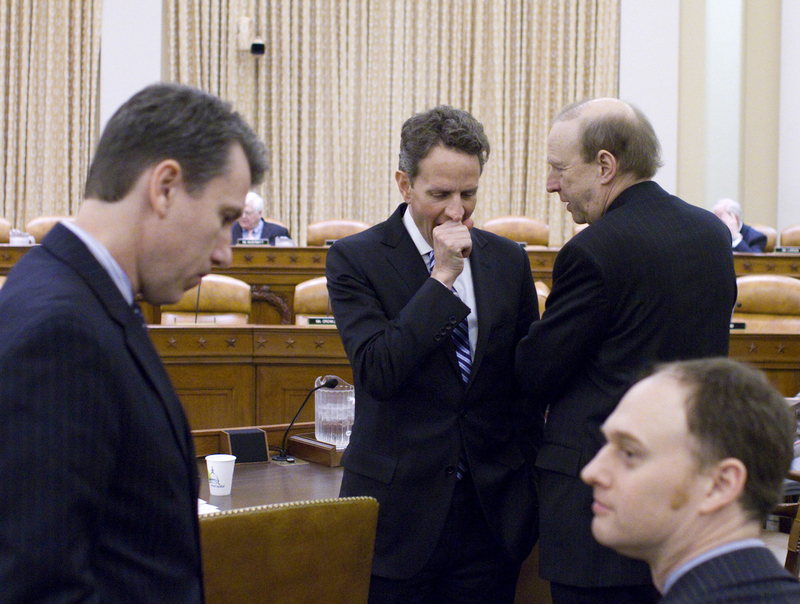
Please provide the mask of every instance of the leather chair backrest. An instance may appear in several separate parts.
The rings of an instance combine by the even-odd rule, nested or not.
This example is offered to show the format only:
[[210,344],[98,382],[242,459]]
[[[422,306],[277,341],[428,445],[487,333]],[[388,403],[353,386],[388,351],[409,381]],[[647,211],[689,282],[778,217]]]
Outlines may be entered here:
[[69,216],[40,216],[29,221],[25,227],[25,232],[33,236],[36,242],[39,244],[49,231],[59,222],[67,220],[68,221],[74,221],[74,218]]
[[295,287],[294,304],[295,324],[300,325],[308,325],[308,320],[309,316],[330,316],[331,314],[329,303],[326,277],[322,277],[314,278],[300,283]]
[[800,224],[796,224],[785,228],[781,231],[780,238],[780,245],[782,246],[793,247],[800,246]]
[[316,603],[337,604],[363,604],[367,603],[378,510],[377,500],[367,497],[353,497],[260,506],[200,516],[200,527],[206,604],[247,604],[260,603],[301,604]]
[[528,245],[547,246],[549,241],[549,225],[543,221],[530,217],[524,216],[510,215],[490,219],[484,222],[482,228],[487,231],[497,234],[517,242],[524,242]]
[[589,223],[583,223],[579,224],[577,223],[573,223],[572,232],[573,230],[573,236],[575,235],[586,228],[589,227]]
[[372,225],[362,221],[343,219],[331,219],[312,223],[308,225],[307,234],[307,246],[324,246],[327,240],[337,240],[350,235],[358,233],[365,230]]
[[745,321],[747,331],[770,333],[781,333],[791,331],[800,331],[800,279],[776,275],[748,275],[737,278],[738,293],[733,315],[733,321]]
[[250,285],[240,280],[225,275],[209,274],[204,277],[200,286],[200,295],[198,303],[198,286],[188,290],[176,304],[161,306],[161,323],[165,325],[195,323],[195,313],[197,312],[197,323],[233,324],[248,324],[251,311],[252,298]]
[[11,222],[4,218],[5,217],[0,217],[0,243],[9,243],[9,239],[11,227]]
[[774,252],[777,239],[777,230],[767,225],[757,224],[749,224],[749,226],[757,231],[762,233],[767,236],[767,243],[764,250],[767,253]]
[[541,318],[541,316],[545,310],[546,300],[550,292],[550,287],[545,283],[541,281],[536,281],[535,284],[538,300],[539,314]]

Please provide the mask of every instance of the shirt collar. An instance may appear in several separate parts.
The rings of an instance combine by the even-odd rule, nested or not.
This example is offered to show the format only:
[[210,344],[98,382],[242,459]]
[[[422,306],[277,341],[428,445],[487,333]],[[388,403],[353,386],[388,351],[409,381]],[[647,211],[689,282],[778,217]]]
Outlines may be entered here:
[[424,256],[433,251],[432,247],[424,238],[413,219],[410,206],[409,205],[403,215],[403,224],[411,237],[420,254]]
[[692,569],[713,558],[741,549],[756,547],[765,547],[764,542],[758,539],[745,539],[727,543],[707,551],[692,559],[677,568],[670,574],[665,583],[663,593],[666,594],[669,590],[681,577]]
[[109,275],[128,304],[132,306],[134,299],[132,287],[129,279],[127,275],[110,253],[100,242],[87,232],[70,221],[63,221],[60,223],[71,231],[86,245],[90,252]]

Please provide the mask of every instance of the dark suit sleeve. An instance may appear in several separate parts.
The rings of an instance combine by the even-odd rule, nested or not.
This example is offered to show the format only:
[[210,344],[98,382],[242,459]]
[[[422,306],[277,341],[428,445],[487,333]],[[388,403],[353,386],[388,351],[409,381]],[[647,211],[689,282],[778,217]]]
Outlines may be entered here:
[[385,400],[391,398],[407,381],[431,352],[444,345],[447,339],[440,334],[445,327],[450,330],[469,314],[469,308],[441,283],[432,278],[425,279],[419,289],[406,301],[398,289],[401,282],[388,276],[387,272],[393,270],[380,259],[346,240],[339,240],[328,250],[326,272],[331,303],[339,332],[355,374],[360,375],[363,387],[376,399]]
[[578,371],[584,367],[589,357],[605,338],[609,313],[609,300],[605,290],[605,283],[599,266],[583,250],[573,247],[566,247],[559,253],[553,272],[554,286],[547,300],[547,306],[540,321],[532,323],[525,338],[518,343],[514,369],[518,380],[526,391],[545,403],[551,400],[556,400]]
[[746,225],[744,225],[741,231],[742,235],[742,239],[733,250],[737,252],[763,253],[766,247],[767,241],[767,236],[753,228]]
[[0,471],[7,483],[0,491],[0,576],[3,582],[3,602],[94,602],[91,552],[103,520],[101,513],[119,441],[119,411],[115,404],[119,394],[108,360],[94,341],[76,321],[63,318],[48,320],[47,324],[35,327],[18,347],[0,361],[0,412],[3,418],[0,429]]

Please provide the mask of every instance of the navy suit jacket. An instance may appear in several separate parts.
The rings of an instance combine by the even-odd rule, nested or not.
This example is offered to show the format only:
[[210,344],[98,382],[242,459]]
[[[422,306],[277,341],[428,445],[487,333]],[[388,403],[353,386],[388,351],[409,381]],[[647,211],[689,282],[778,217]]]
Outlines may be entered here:
[[797,604],[800,600],[800,582],[779,565],[775,557],[766,547],[755,547],[737,550],[711,559],[693,568],[678,579],[661,600],[659,604]]
[[[262,229],[261,238],[269,240],[270,245],[274,245],[276,237],[281,236],[289,237],[289,233],[286,228],[274,223],[264,221],[264,218],[259,219],[262,223]],[[232,245],[235,245],[242,236],[243,230],[238,221],[232,226]]]
[[118,602],[197,603],[203,600],[197,501],[199,479],[191,436],[182,407],[141,320],[129,306],[109,276],[79,238],[62,225],[56,225],[40,245],[29,251],[12,269],[0,294],[0,470],[8,483],[0,492],[0,573],[2,601],[19,603]]
[[591,534],[592,490],[580,480],[579,473],[605,443],[599,428],[644,367],[656,362],[727,355],[730,318],[737,294],[729,230],[716,216],[666,193],[658,184],[649,181],[627,188],[613,201],[605,215],[569,240],[557,255],[553,271],[553,285],[541,320],[532,324],[528,334],[517,347],[516,367],[518,379],[536,399],[549,408],[543,444],[537,458],[540,492],[540,575],[554,582],[583,587],[646,584],[652,581],[646,564],[623,557],[596,543]]
[[422,569],[438,542],[450,505],[456,481],[455,467],[463,450],[486,517],[499,542],[514,560],[524,560],[536,540],[536,498],[533,462],[541,428],[541,415],[521,393],[512,373],[514,349],[532,321],[538,319],[537,298],[526,253],[517,243],[477,229],[472,230],[473,247],[470,257],[479,324],[478,337],[469,383],[462,381],[451,336],[452,329],[469,314],[469,308],[442,284],[431,278],[424,261],[401,220],[407,204],[402,204],[387,221],[334,243],[327,255],[327,280],[334,317],[354,373],[356,405],[355,420],[349,444],[342,458],[344,469],[341,496],[371,495],[380,503],[373,569],[374,574],[397,579],[409,578]]
[[743,224],[740,230],[740,232],[743,238],[733,249],[733,251],[740,252],[756,252],[754,253],[764,252],[767,242],[767,236],[759,231],[747,225]]

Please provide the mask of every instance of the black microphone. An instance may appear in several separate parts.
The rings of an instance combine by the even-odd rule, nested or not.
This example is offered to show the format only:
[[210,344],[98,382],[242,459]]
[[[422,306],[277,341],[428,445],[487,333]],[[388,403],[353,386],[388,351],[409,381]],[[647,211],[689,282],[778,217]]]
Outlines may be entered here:
[[284,433],[282,441],[282,445],[279,454],[272,457],[273,461],[283,461],[292,463],[296,460],[289,455],[286,448],[286,444],[288,435],[299,415],[312,394],[318,390],[324,388],[334,388],[338,386],[339,382],[336,378],[328,378],[323,384],[311,389]]

